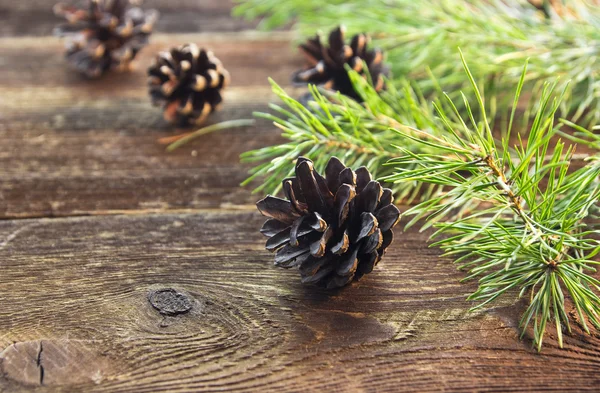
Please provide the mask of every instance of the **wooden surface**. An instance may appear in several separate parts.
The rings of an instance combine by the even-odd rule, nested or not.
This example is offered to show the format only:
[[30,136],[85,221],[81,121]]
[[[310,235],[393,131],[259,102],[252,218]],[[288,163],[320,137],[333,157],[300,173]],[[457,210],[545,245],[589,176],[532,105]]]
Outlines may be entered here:
[[517,322],[525,304],[507,299],[496,307],[473,314],[464,298],[476,283],[458,284],[464,275],[425,243],[426,236],[413,231],[399,235],[382,263],[362,281],[335,293],[302,287],[295,271],[275,269],[258,230],[263,220],[252,205],[260,197],[238,187],[248,168],[237,163],[240,152],[273,143],[279,139],[277,130],[263,121],[254,126],[210,135],[168,155],[155,139],[181,132],[166,125],[147,97],[144,72],[156,50],[189,41],[212,48],[234,77],[223,111],[210,118],[210,122],[250,117],[253,110],[263,110],[272,98],[266,79],[270,75],[283,84],[302,61],[291,45],[289,33],[267,34],[244,30],[252,26],[229,18],[230,2],[147,0],[164,14],[151,46],[143,51],[136,71],[89,82],[66,70],[59,40],[47,36],[56,20],[50,13],[51,0],[0,1],[0,203],[0,392],[34,392],[359,391],[599,391],[600,382],[600,337],[582,335],[579,329],[565,339],[565,350],[558,349],[554,333],[549,331],[542,355],[531,349],[531,339],[518,340]]

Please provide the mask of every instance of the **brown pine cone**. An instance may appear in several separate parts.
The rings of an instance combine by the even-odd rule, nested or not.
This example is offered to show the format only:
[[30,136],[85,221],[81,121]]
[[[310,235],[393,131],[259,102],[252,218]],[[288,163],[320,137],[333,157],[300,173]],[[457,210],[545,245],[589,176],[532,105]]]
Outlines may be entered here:
[[399,219],[401,213],[393,203],[392,191],[375,182],[366,168],[362,167],[355,172],[341,163],[337,158],[332,157],[327,164],[325,179],[317,173],[309,159],[300,156],[297,161],[295,171],[296,177],[285,179],[282,184],[287,200],[269,196],[257,203],[258,210],[269,218],[260,231],[269,238],[266,243],[267,250],[276,252],[274,265],[286,268],[299,267],[303,283],[332,288],[341,287],[371,272],[393,240],[392,229]]
[[164,116],[166,120],[180,125],[195,124],[202,124],[209,114],[217,109],[222,101],[221,90],[229,84],[230,77],[228,72],[224,69],[221,62],[214,56],[212,52],[200,49],[194,44],[188,44],[158,54],[154,63],[148,70],[150,94],[153,104],[164,108]]
[[375,91],[381,91],[384,87],[383,76],[387,76],[388,70],[383,63],[383,52],[378,49],[367,49],[369,38],[364,34],[358,34],[353,37],[349,46],[344,43],[344,28],[340,26],[332,31],[329,36],[329,47],[323,44],[319,35],[299,46],[307,60],[308,69],[295,72],[292,77],[292,81],[297,84],[315,84],[331,90],[338,91],[347,96],[360,100],[360,96],[355,91],[345,68],[346,64],[366,78],[363,62],[365,62],[374,85]]
[[79,8],[60,3],[54,7],[55,14],[64,17],[68,22],[55,28],[55,35],[67,38],[66,45],[66,57],[71,66],[84,75],[91,78],[98,77],[107,71],[113,68],[127,69],[137,54],[147,43],[155,22],[158,18],[158,13],[155,9],[145,11],[137,7],[130,7],[129,0],[88,0]]

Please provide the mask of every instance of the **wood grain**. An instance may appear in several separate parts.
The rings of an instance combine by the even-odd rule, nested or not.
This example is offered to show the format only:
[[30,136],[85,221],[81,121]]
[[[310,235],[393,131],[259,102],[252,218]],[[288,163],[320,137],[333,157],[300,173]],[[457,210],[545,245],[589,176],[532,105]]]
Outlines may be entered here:
[[[254,27],[256,23],[250,23],[240,19],[235,19],[230,16],[231,9],[233,2],[229,0],[145,0],[142,7],[157,9],[161,15],[155,26],[155,31],[172,33],[189,32],[223,32],[247,30]],[[63,21],[54,15],[52,9],[60,0],[0,0],[0,36],[40,36],[51,35],[55,25]],[[76,4],[79,0],[61,0],[65,3]]]
[[[0,391],[11,392],[23,389],[13,368],[27,359],[32,370],[28,391],[137,392],[171,391],[357,391],[520,391],[524,390],[595,391],[600,381],[599,338],[574,335],[566,339],[566,350],[557,349],[552,332],[541,356],[531,349],[531,340],[518,341],[515,321],[523,306],[506,304],[477,314],[470,314],[463,295],[474,287],[457,283],[462,276],[435,250],[427,249],[420,234],[411,232],[401,235],[377,270],[352,286],[334,293],[302,287],[296,272],[273,268],[272,255],[263,250],[263,239],[257,231],[263,219],[255,212],[208,211],[198,214],[172,214],[3,221],[0,226],[2,272],[0,322],[0,347],[7,348],[0,356],[5,379],[0,379]],[[149,292],[171,287],[191,299],[191,311],[174,317],[164,316],[147,301]],[[55,351],[42,350],[40,365],[45,366],[44,383],[35,387],[38,351],[36,342]],[[20,358],[10,351],[14,343],[32,348]],[[97,373],[76,364],[85,356],[99,368]],[[62,378],[52,378],[59,370],[53,363],[58,354],[66,372]]]
[[230,17],[231,0],[146,0],[146,6],[159,9],[162,16],[150,46],[140,54],[135,70],[89,82],[66,69],[60,40],[47,36],[58,21],[50,12],[55,0],[0,0],[0,227],[0,393],[39,392],[211,392],[215,391],[318,392],[598,391],[600,384],[600,337],[583,335],[578,326],[565,340],[565,350],[557,349],[556,332],[549,331],[542,355],[531,349],[530,331],[520,342],[516,325],[525,305],[508,296],[494,308],[471,314],[464,295],[474,290],[476,283],[458,284],[463,275],[426,243],[427,235],[412,231],[398,236],[383,262],[363,280],[335,293],[301,286],[297,272],[275,269],[258,230],[263,220],[251,205],[259,197],[237,186],[249,168],[238,163],[239,153],[278,142],[280,133],[267,123],[211,134],[169,155],[155,140],[187,130],[174,129],[162,120],[160,110],[149,105],[144,74],[156,51],[191,41],[213,50],[233,76],[233,85],[226,91],[224,111],[211,116],[209,123],[249,117],[273,100],[267,76],[288,87],[289,75],[303,63],[292,46],[293,34],[241,31],[254,26]]
[[112,74],[100,80],[88,81],[66,69],[62,55],[62,44],[55,38],[24,38],[0,40],[2,59],[0,63],[0,135],[6,147],[0,154],[0,217],[30,217],[99,214],[125,210],[140,210],[191,209],[250,204],[259,198],[238,186],[246,177],[248,167],[239,166],[239,154],[247,150],[272,144],[279,140],[278,131],[267,122],[258,122],[256,127],[229,130],[209,135],[173,153],[168,153],[156,142],[158,138],[187,131],[173,128],[163,120],[160,108],[152,107],[147,93],[145,71],[158,49],[189,41],[200,42],[213,49],[233,76],[232,86],[226,91],[224,109],[210,117],[208,124],[231,119],[252,118],[252,112],[268,110],[267,103],[274,99],[266,78],[271,76],[287,84],[289,76],[299,62],[289,40],[263,34],[225,35],[204,34],[192,35],[156,35],[153,44],[141,54],[135,72]]

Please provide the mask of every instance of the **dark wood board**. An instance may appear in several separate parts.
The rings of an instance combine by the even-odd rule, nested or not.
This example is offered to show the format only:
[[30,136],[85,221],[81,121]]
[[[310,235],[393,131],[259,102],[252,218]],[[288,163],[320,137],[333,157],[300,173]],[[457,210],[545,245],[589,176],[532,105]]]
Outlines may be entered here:
[[[273,268],[270,254],[263,250],[263,238],[256,231],[262,220],[255,211],[215,211],[192,214],[128,215],[7,221],[0,223],[2,273],[0,325],[4,379],[0,380],[0,391],[79,391],[84,392],[227,391],[456,391],[595,390],[600,382],[598,337],[567,337],[565,350],[558,349],[551,331],[542,355],[530,349],[530,340],[519,341],[516,321],[523,305],[502,304],[483,313],[470,314],[463,296],[475,286],[457,283],[462,276],[435,250],[426,248],[422,235],[412,231],[401,236],[375,272],[354,285],[334,293],[302,287],[295,272]],[[170,288],[186,298],[179,300],[191,310],[175,316],[162,315],[148,300],[149,293]]]
[[270,77],[289,88],[289,75],[302,64],[289,32],[261,33],[249,29],[255,25],[230,18],[231,1],[199,0],[146,0],[146,5],[160,9],[162,16],[150,46],[141,53],[135,70],[89,82],[66,69],[60,40],[48,36],[57,20],[51,11],[54,0],[0,1],[0,297],[0,392],[144,392],[253,391],[278,392],[331,391],[335,392],[538,391],[599,391],[600,382],[600,337],[583,335],[578,327],[565,340],[565,349],[558,349],[555,332],[550,329],[541,355],[531,348],[529,332],[519,341],[517,323],[526,304],[509,296],[490,309],[471,314],[464,296],[475,289],[476,283],[458,283],[464,276],[436,249],[427,247],[427,235],[412,231],[400,235],[374,273],[344,290],[330,292],[301,286],[296,272],[275,268],[258,229],[263,221],[252,205],[260,197],[239,186],[249,167],[238,162],[239,153],[278,142],[280,132],[267,122],[208,135],[173,153],[166,153],[156,139],[186,131],[169,126],[162,120],[160,110],[149,105],[144,72],[157,51],[190,41],[213,50],[231,73],[234,81],[226,93],[224,109],[209,119],[209,123],[250,117],[274,99],[266,78]]

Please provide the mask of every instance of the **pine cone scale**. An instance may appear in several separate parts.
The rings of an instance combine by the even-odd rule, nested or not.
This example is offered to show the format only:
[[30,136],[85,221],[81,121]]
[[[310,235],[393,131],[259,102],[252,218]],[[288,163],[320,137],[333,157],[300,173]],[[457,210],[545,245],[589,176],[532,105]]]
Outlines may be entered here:
[[262,234],[269,237],[274,235],[283,230],[287,227],[287,224],[283,222],[279,221],[275,219],[268,219],[263,225],[260,231]]
[[393,197],[392,193],[390,189],[386,189],[384,188],[378,205],[377,208],[379,210],[384,207],[391,204],[393,201]]
[[324,214],[326,207],[317,185],[316,179],[313,174],[313,168],[312,163],[305,161],[297,165],[296,172],[300,188],[305,198],[309,210]]
[[[292,204],[295,210],[301,213],[306,213],[308,208],[304,202],[299,201],[296,197],[296,195],[300,195],[300,192],[297,186],[294,185],[294,181],[290,180],[291,179],[287,179],[282,182],[282,187],[285,195]],[[294,190],[296,187],[297,191]]]
[[344,258],[340,261],[339,265],[336,270],[336,274],[340,276],[348,276],[354,274],[357,268],[358,262],[357,253],[358,255],[358,249],[354,249],[351,253],[346,253]]
[[286,267],[291,267],[293,262],[300,263],[298,257],[304,256],[304,259],[308,259],[310,256],[310,250],[306,247],[295,247],[290,245],[286,245],[278,251],[275,256],[275,264],[280,265]]
[[304,285],[305,284],[311,285],[316,284],[323,279],[329,274],[333,271],[333,267],[328,266],[328,267],[323,268],[314,272],[309,272],[301,273],[304,275],[301,281]]
[[295,218],[299,217],[295,210],[290,202],[276,197],[269,196],[257,204],[258,208],[263,215],[270,217],[287,224],[291,224]]
[[381,250],[385,251],[393,241],[394,237],[392,230],[388,229],[387,231],[383,231],[382,242],[381,247],[377,250]]
[[340,187],[341,183],[339,175],[345,168],[343,164],[336,157],[332,157],[329,161],[325,169],[327,185],[330,190],[336,190]]
[[333,254],[340,255],[344,254],[348,249],[350,245],[350,240],[347,231],[344,231],[341,236],[341,237],[338,241],[334,242],[330,250]]
[[363,34],[357,34],[352,38],[350,46],[354,55],[360,57],[365,57],[366,54],[365,51],[367,41],[367,37]]
[[370,212],[374,212],[378,204],[382,194],[383,190],[380,184],[376,181],[370,181],[366,187],[360,188],[357,183],[357,190],[359,194],[356,203],[362,211]]
[[363,212],[360,216],[360,222],[359,226],[360,230],[352,242],[357,243],[366,238],[372,235],[378,227],[378,222],[376,218],[372,214],[367,212]]
[[319,258],[309,257],[306,262],[301,265],[299,269],[300,273],[304,276],[308,276],[309,280],[314,279],[313,275],[316,275],[321,269],[321,273],[326,272],[333,270],[333,266],[329,265],[326,265],[330,257]]
[[378,258],[379,258],[377,253],[370,253],[361,259],[361,264],[358,266],[357,271],[357,275],[360,277],[366,274],[367,274],[371,273],[376,263]]
[[318,240],[314,242],[310,245],[310,252],[312,256],[317,257],[322,257],[325,253],[327,244],[329,240],[333,234],[333,231],[331,227],[327,227],[327,228]]
[[399,215],[396,209],[390,207],[391,205],[387,205],[382,208],[376,213],[376,217],[379,223],[379,228],[384,232],[389,230],[396,225],[399,219]]
[[371,254],[379,248],[380,248],[383,242],[383,238],[382,234],[381,229],[378,228],[374,233],[369,236],[367,240],[363,243],[361,251],[362,254]]
[[356,180],[357,190],[359,193],[362,192],[365,187],[372,181],[372,177],[370,173],[365,167],[360,167],[362,168],[359,168],[355,171],[356,175]]
[[290,236],[291,228],[289,227],[285,229],[272,236],[267,240],[265,248],[269,251],[274,251],[280,248],[286,244],[290,243]]
[[[299,246],[299,239],[306,235],[310,234],[314,231],[319,232],[323,232],[326,227],[326,223],[322,220],[316,217],[306,216],[302,216],[293,222],[290,231],[290,236],[289,243],[294,246]],[[307,221],[312,218],[315,220],[313,222]]]
[[346,220],[350,209],[350,204],[354,199],[356,195],[355,189],[356,188],[348,184],[342,184],[339,188],[335,198],[334,212],[337,219],[337,226],[341,227]]

